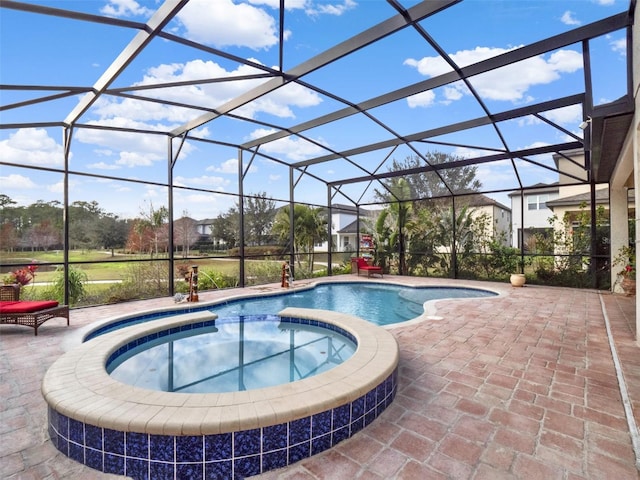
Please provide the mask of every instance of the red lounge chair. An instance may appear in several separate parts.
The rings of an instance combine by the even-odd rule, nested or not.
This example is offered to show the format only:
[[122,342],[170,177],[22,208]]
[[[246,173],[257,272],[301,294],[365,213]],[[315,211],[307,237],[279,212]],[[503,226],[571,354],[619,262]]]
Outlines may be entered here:
[[58,301],[30,301],[8,300],[6,301],[0,301],[0,324],[19,324],[34,328],[36,336],[38,327],[51,318],[61,317],[67,319],[67,325],[69,325],[69,310],[67,305],[59,305]]
[[369,278],[372,274],[378,274],[383,277],[382,267],[378,266],[369,265],[365,259],[361,257],[356,259],[357,269],[357,273],[359,276],[361,271],[366,272]]

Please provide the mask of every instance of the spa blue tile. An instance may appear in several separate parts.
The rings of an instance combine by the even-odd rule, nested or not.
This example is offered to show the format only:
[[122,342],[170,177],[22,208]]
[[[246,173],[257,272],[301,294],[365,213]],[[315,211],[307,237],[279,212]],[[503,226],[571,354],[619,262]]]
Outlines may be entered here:
[[203,440],[202,436],[178,436],[176,439],[176,462],[202,462],[204,458],[203,451]]
[[289,463],[293,463],[308,457],[310,456],[310,442],[309,441],[296,445],[289,447]]
[[232,461],[224,461],[205,463],[205,480],[210,480],[233,479],[233,466]]
[[350,403],[333,409],[333,429],[336,429],[350,423]]
[[349,433],[350,431],[349,426],[345,426],[333,431],[332,438],[332,445],[335,445],[349,437]]
[[69,442],[69,452],[68,456],[73,459],[79,462],[84,464],[84,447],[75,443],[71,442]]
[[150,479],[173,479],[175,475],[175,464],[171,463],[159,462],[150,461]]
[[264,472],[280,468],[287,466],[287,449],[272,451],[268,453],[264,453],[262,456],[262,469]]
[[77,443],[84,446],[84,424],[74,419],[69,419],[69,440],[73,442]]
[[62,435],[67,441],[69,438],[69,418],[64,415],[60,414],[59,413],[58,431],[60,435]]
[[105,453],[104,456],[104,472],[119,475],[125,475],[125,468],[124,457],[122,456]]
[[148,435],[135,432],[127,432],[125,436],[126,438],[126,456],[144,459],[149,459]]
[[103,452],[99,450],[94,450],[90,448],[86,448],[85,451],[86,461],[86,465],[96,470],[103,471]]
[[67,456],[69,456],[69,442],[64,437],[60,436],[59,435],[56,447],[58,448],[58,450]]
[[351,410],[352,420],[354,420],[364,415],[365,408],[365,398],[363,397],[359,397],[358,399],[354,400],[351,404]]
[[131,458],[127,457],[125,465],[126,465],[126,470],[125,475],[131,477],[135,480],[147,480],[149,475],[149,461],[135,458]]
[[125,439],[124,432],[117,431],[109,429],[104,429],[104,449],[105,453],[111,453],[115,454],[124,455]]
[[234,459],[234,478],[243,478],[255,475],[261,473],[261,459],[259,455],[253,455],[251,456],[238,458]]
[[280,424],[263,428],[263,452],[268,452],[286,448],[288,444],[287,439],[288,437],[287,424]]
[[149,442],[151,459],[160,462],[175,462],[175,437],[166,435],[149,435]]
[[310,429],[311,421],[310,417],[305,417],[305,418],[289,422],[289,445],[292,445],[306,441],[310,440]]
[[362,430],[364,427],[364,417],[360,417],[351,423],[351,435],[353,435],[358,432]]
[[103,450],[103,441],[102,428],[87,424],[85,424],[85,446],[98,450]]
[[49,424],[48,428],[48,432],[50,440],[55,447],[58,448],[58,434],[55,430],[51,424]]
[[[176,466],[176,479],[203,480],[203,463],[177,463]],[[157,478],[156,476],[151,478]]]
[[48,417],[50,426],[51,426],[57,431],[59,431],[59,416],[58,412],[49,406],[48,407]]
[[331,447],[331,434],[326,434],[312,439],[311,448],[311,454],[314,455],[323,451]]
[[382,383],[376,387],[376,395],[378,404],[380,404],[384,399],[386,395],[385,387],[384,386],[384,382]]
[[365,411],[368,411],[367,412],[376,407],[376,400],[375,389],[370,391],[365,395]]
[[209,435],[205,436],[205,461],[210,462],[210,461],[231,459],[233,454],[233,441],[231,433],[223,433],[225,434]]
[[367,426],[373,422],[376,419],[375,410],[372,410],[365,414],[364,422],[365,426]]
[[326,411],[321,413],[313,415],[312,418],[312,436],[317,437],[329,433],[331,430],[332,422],[331,424],[332,416],[332,411]]
[[234,458],[242,456],[253,455],[261,453],[261,433],[260,429],[252,429],[234,433]]

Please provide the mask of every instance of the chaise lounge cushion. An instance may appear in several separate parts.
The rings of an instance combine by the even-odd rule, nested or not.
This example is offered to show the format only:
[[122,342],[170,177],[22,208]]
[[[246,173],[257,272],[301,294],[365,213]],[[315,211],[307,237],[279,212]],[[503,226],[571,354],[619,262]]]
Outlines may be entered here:
[[359,275],[360,270],[366,271],[368,276],[375,273],[383,275],[382,268],[379,266],[368,265],[367,260],[359,256],[356,260],[357,264],[358,272]]
[[0,313],[9,314],[34,313],[51,308],[57,307],[59,303],[56,301],[0,301]]

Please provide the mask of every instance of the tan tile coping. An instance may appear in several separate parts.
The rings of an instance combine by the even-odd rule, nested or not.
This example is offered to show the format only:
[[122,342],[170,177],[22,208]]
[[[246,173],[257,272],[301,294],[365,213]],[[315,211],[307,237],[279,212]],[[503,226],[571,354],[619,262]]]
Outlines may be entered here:
[[217,318],[215,314],[207,311],[178,315],[109,332],[82,344],[60,357],[45,374],[42,386],[43,396],[50,407],[62,414],[84,423],[114,430],[166,435],[208,435],[263,427],[283,423],[329,410],[355,400],[373,389],[395,371],[399,360],[399,349],[396,340],[387,330],[352,315],[324,310],[289,307],[280,312],[279,316],[316,320],[338,326],[356,337],[357,348],[352,357],[345,362],[324,373],[288,384],[253,390],[226,393],[194,394],[154,391],[128,385],[112,379],[104,367],[111,354],[134,339],[177,326]]

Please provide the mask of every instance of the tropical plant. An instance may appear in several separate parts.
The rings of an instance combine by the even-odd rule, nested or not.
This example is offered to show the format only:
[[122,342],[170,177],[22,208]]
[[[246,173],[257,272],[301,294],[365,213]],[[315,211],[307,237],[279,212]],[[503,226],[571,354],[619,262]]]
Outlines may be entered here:
[[293,251],[299,270],[297,275],[300,279],[302,271],[302,257],[306,255],[307,259],[307,267],[309,272],[313,272],[314,247],[315,243],[322,242],[328,238],[327,225],[327,219],[322,213],[321,209],[299,204],[294,204],[293,217],[294,225],[291,231],[290,218],[290,206],[283,207],[276,215],[273,226],[273,233],[278,236],[281,241],[288,245],[290,238],[290,232],[293,231]]
[[14,271],[9,273],[4,277],[3,282],[5,285],[18,284],[22,286],[28,285],[31,281],[35,279],[35,271],[38,269],[38,265],[32,264],[29,266],[17,269]]
[[617,275],[633,280],[636,280],[636,260],[635,245],[627,245],[620,248],[613,260],[612,265],[621,268],[617,273]]
[[85,283],[87,282],[88,278],[85,272],[80,269],[69,266],[67,273],[68,279],[65,283],[65,272],[63,267],[57,267],[52,284],[47,291],[47,295],[63,304],[64,301],[65,284],[66,285],[68,292],[70,305],[75,305],[79,303],[86,293]]

